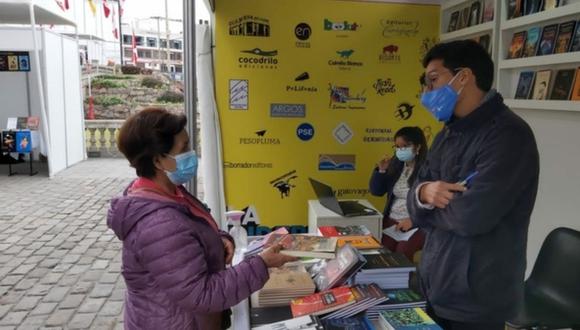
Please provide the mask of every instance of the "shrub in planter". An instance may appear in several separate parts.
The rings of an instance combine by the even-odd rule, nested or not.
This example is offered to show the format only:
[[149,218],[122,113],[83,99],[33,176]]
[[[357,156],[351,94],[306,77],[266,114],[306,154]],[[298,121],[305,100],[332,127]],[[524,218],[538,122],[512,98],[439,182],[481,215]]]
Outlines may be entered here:
[[152,77],[146,77],[142,79],[141,85],[145,87],[158,89],[164,86],[164,83],[160,80],[156,78]]
[[157,101],[165,103],[183,103],[184,101],[184,95],[181,93],[170,91],[165,91],[157,100]]
[[115,106],[113,105],[124,104],[123,100],[118,97],[104,96],[95,96],[94,99],[94,104],[96,105],[100,105],[104,107]]
[[92,82],[92,87],[97,89],[104,88],[123,88],[127,87],[127,85],[116,81],[100,79],[94,79]]
[[122,73],[125,74],[137,75],[141,73],[141,68],[131,65],[123,65],[121,68]]

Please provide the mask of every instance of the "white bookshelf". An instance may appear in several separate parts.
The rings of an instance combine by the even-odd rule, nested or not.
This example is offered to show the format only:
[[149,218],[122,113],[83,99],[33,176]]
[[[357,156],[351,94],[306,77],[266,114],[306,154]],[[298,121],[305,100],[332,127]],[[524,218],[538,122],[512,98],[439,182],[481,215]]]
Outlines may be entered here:
[[513,59],[500,59],[498,65],[499,70],[505,69],[526,68],[530,68],[544,66],[551,66],[561,64],[572,64],[580,62],[580,52],[567,52],[569,53],[564,53],[530,57]]
[[511,99],[504,99],[505,104],[512,109],[528,109],[535,110],[558,111],[569,111],[580,112],[580,101],[573,101],[551,100],[533,100]]
[[535,14],[524,16],[517,18],[503,21],[501,25],[501,30],[511,30],[516,29],[522,27],[539,25],[542,22],[554,20],[561,18],[571,18],[578,15],[580,11],[580,2],[576,3],[570,3],[566,5],[549,10],[540,12]]
[[440,40],[443,41],[463,39],[467,39],[470,37],[487,34],[493,35],[494,26],[495,22],[492,21],[466,28],[460,30],[442,34],[440,36]]

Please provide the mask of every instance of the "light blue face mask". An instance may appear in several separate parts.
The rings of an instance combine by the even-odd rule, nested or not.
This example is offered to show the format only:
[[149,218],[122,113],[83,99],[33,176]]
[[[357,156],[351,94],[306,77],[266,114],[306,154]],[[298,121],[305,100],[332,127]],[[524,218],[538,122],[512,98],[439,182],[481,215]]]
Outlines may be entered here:
[[448,122],[453,114],[454,109],[457,102],[458,97],[463,89],[463,87],[457,92],[450,86],[459,74],[458,72],[449,82],[449,83],[442,87],[422,94],[421,102],[438,121],[444,122]]
[[397,148],[396,151],[396,156],[400,161],[405,162],[409,162],[411,161],[415,158],[415,154],[413,150],[413,147],[407,147],[403,148]]
[[173,158],[176,162],[176,169],[173,171],[165,171],[166,174],[171,182],[176,185],[181,185],[189,181],[194,178],[197,172],[198,164],[198,159],[194,150],[186,152],[176,155],[177,156],[168,155],[168,157]]

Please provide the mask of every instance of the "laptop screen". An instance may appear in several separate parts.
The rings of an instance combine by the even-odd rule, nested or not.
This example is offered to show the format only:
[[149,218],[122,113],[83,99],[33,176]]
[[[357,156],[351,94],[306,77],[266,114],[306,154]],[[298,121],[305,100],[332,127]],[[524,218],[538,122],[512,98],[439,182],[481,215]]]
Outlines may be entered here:
[[330,186],[316,180],[309,178],[311,184],[320,203],[324,206],[338,214],[344,215],[342,210],[337,199],[336,198],[332,189]]

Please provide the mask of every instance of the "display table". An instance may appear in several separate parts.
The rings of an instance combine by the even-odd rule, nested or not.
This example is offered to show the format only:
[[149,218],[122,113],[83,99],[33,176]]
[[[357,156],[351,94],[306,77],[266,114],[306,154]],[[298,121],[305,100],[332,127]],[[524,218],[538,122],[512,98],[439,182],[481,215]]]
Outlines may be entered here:
[[358,202],[373,210],[377,211],[377,213],[373,215],[368,215],[352,217],[344,217],[336,213],[321,205],[318,200],[308,200],[308,219],[309,233],[313,234],[317,234],[318,226],[338,226],[359,225],[363,225],[367,227],[375,238],[380,242],[382,238],[382,220],[383,216],[381,212],[376,210],[376,209],[368,200],[360,199]]

